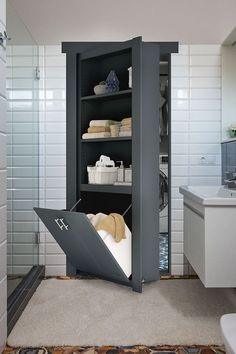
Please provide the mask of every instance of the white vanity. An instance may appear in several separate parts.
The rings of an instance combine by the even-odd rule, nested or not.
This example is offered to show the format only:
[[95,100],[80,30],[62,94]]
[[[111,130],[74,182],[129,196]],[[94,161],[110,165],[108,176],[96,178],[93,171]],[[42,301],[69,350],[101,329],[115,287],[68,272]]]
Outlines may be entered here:
[[184,252],[188,260],[203,283],[207,287],[236,287],[236,190],[232,190],[228,189],[223,186],[184,186],[180,188],[180,193],[184,195]]

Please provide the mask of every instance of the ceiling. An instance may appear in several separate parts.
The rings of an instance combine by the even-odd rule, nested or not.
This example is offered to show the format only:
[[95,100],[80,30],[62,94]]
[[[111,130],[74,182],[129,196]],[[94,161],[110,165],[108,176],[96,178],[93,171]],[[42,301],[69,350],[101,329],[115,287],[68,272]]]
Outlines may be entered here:
[[124,40],[141,35],[145,41],[177,41],[188,44],[213,44],[222,43],[236,25],[236,0],[113,0],[8,0],[35,40],[39,44],[58,44],[62,41],[113,41]]

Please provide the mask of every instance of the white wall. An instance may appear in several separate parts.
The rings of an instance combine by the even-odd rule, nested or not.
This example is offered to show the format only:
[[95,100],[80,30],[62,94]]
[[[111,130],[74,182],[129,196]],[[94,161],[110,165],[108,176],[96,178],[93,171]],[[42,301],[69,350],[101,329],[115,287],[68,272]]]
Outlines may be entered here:
[[[172,128],[171,132],[172,144],[172,255],[171,261],[172,265],[171,273],[177,275],[188,271],[187,267],[184,268],[183,241],[183,200],[178,190],[180,185],[212,185],[221,183],[221,148],[220,144],[221,138],[221,47],[218,45],[185,45],[180,47],[180,53],[172,56]],[[200,163],[202,158],[204,158],[205,164]]]
[[[172,56],[172,189],[172,274],[178,275],[188,271],[188,267],[184,267],[183,242],[183,204],[182,197],[178,191],[179,186],[185,184],[215,184],[220,183],[221,170],[220,151],[221,109],[221,60],[220,45],[181,45],[179,54]],[[41,206],[61,209],[65,207],[65,93],[65,55],[60,53],[60,46],[42,46],[40,50],[41,56],[40,60],[44,77],[41,81],[41,111],[40,115],[41,137]],[[65,274],[65,257],[59,247],[49,233],[41,225],[41,263],[46,265],[46,271],[47,275]],[[206,165],[201,164],[201,157],[205,157]]]
[[[5,345],[7,333],[7,315],[6,311],[7,307],[7,292],[6,269],[6,247],[7,243],[6,238],[6,126],[5,122],[6,102],[5,79],[6,53],[4,48],[0,45],[0,352],[2,351]],[[6,20],[6,4],[5,0],[0,0],[0,32],[3,32],[5,30]]]

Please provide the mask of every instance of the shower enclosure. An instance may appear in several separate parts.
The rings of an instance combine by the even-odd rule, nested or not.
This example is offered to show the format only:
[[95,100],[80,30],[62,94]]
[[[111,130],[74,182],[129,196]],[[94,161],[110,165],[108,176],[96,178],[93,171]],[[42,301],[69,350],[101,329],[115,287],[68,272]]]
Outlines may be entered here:
[[7,97],[8,101],[7,114],[7,132],[8,136],[7,151],[7,264],[8,318],[9,331],[17,318],[17,312],[22,311],[30,292],[33,282],[37,277],[39,261],[39,246],[38,242],[39,222],[32,208],[39,206],[39,102],[37,97],[39,93],[38,66],[38,48],[34,40],[14,10],[10,2],[7,2],[7,31],[12,40],[8,42],[7,51]]

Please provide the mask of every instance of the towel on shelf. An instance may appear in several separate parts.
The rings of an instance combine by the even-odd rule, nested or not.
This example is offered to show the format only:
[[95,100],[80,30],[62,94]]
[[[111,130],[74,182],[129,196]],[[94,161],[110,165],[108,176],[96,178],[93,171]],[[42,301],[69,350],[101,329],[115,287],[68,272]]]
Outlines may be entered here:
[[110,128],[109,126],[105,127],[101,126],[91,126],[93,127],[89,127],[87,130],[88,133],[95,133],[106,132],[110,132]]
[[120,129],[121,133],[123,131],[131,131],[131,126],[125,125],[126,126],[121,126]]
[[132,117],[127,117],[129,118],[125,118],[121,120],[121,125],[131,125],[132,123]]
[[117,213],[111,213],[105,218],[100,221],[95,227],[97,231],[103,230],[106,231],[114,237],[115,242],[120,242],[121,240],[126,238],[125,233],[125,224],[123,216]]
[[103,127],[107,127],[113,124],[115,124],[119,123],[119,122],[112,120],[91,120],[89,124],[90,127],[96,127],[94,126],[98,127],[96,126]]
[[119,134],[120,137],[127,137],[132,136],[132,132],[130,131],[120,131]]
[[104,138],[111,137],[111,133],[109,132],[99,132],[101,133],[97,132],[99,133],[85,133],[82,135],[82,139],[89,139]]

